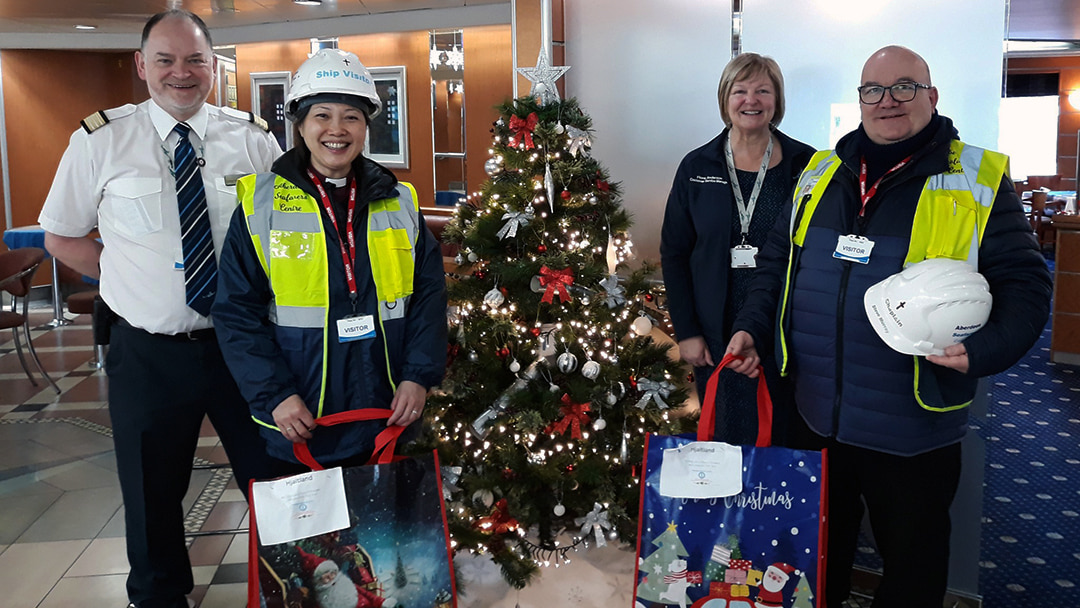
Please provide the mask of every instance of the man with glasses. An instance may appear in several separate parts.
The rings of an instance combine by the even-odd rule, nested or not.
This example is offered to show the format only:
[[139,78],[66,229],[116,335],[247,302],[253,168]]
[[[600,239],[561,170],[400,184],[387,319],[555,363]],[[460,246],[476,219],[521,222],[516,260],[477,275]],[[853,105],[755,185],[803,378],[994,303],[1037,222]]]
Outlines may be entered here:
[[[734,370],[756,376],[757,351],[773,345],[782,373],[794,378],[796,401],[805,427],[793,442],[800,447],[828,450],[829,558],[825,594],[827,608],[839,608],[849,594],[851,572],[862,516],[866,510],[885,569],[873,608],[941,608],[946,590],[950,531],[949,508],[958,487],[961,461],[960,443],[967,429],[967,406],[975,397],[978,378],[1006,370],[1035,343],[1049,315],[1051,280],[1009,177],[1007,156],[960,142],[951,120],[935,112],[939,95],[924,59],[908,49],[891,45],[874,53],[866,62],[858,90],[863,124],[838,142],[836,150],[817,153],[800,178],[788,216],[779,220],[761,254],[751,293],[737,319],[727,351],[747,357]],[[894,351],[877,336],[863,307],[866,289],[912,264],[932,257],[967,261],[988,280],[994,304],[986,326],[936,356],[911,356]]]

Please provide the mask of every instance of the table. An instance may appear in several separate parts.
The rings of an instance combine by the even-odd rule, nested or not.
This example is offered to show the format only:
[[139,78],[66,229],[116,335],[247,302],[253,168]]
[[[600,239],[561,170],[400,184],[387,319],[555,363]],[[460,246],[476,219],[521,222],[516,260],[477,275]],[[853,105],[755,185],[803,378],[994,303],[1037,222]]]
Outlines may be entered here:
[[[15,249],[29,247],[34,247],[45,249],[45,231],[40,225],[18,227],[6,230],[3,235],[3,242],[10,249]],[[51,328],[70,324],[72,322],[63,317],[63,302],[61,296],[58,266],[59,262],[54,260],[52,266],[52,291],[54,318],[47,325]],[[47,257],[52,258],[46,250]]]
[[1056,363],[1080,365],[1080,215],[1066,214],[1058,214],[1053,217],[1052,223],[1058,234],[1057,247],[1055,255],[1054,298],[1052,309],[1051,336],[1051,360]]

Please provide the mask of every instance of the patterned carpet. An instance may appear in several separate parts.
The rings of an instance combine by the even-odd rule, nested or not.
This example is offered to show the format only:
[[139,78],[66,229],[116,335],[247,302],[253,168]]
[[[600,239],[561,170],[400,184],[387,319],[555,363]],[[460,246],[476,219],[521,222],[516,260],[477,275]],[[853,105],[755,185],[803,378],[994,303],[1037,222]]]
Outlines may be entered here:
[[1019,364],[994,380],[986,428],[977,430],[987,439],[987,462],[983,514],[980,588],[987,608],[1080,608],[1080,457],[1080,368],[1052,363],[1049,359],[1050,329],[1048,325],[1038,343]]

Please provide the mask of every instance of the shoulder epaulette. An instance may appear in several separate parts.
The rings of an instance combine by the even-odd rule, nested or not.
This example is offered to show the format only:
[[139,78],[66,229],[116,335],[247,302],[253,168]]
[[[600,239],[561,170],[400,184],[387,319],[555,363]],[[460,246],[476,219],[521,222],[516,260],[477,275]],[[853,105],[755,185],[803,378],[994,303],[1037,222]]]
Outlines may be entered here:
[[133,104],[127,104],[120,107],[107,110],[101,110],[94,113],[80,121],[80,124],[87,133],[92,133],[115,119],[126,116],[134,112],[137,107]]
[[270,129],[268,123],[262,118],[253,114],[252,112],[241,111],[224,105],[221,109],[222,113],[232,118],[245,121],[254,124],[268,133]]

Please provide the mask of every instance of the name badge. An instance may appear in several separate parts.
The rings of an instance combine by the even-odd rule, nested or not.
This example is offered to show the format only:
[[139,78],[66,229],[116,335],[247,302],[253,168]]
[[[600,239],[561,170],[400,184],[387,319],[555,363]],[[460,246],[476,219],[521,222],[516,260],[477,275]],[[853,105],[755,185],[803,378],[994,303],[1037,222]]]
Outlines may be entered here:
[[373,338],[375,335],[375,325],[373,315],[360,315],[343,318],[337,321],[337,327],[339,342],[346,342]]
[[841,235],[838,239],[837,245],[833,255],[834,258],[850,261],[866,265],[869,261],[874,242],[865,237],[854,235]]
[[758,248],[750,245],[739,245],[731,249],[731,268],[756,268],[756,256],[758,252]]

